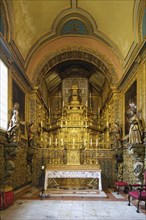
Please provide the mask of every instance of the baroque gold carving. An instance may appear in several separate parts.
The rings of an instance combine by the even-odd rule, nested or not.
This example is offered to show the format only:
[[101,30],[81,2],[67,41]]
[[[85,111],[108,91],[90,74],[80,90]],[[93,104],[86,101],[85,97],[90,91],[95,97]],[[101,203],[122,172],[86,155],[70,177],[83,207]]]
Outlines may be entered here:
[[77,47],[73,46],[74,47],[68,47],[62,50],[58,50],[50,56],[47,55],[43,60],[37,67],[33,75],[33,77],[32,81],[35,86],[40,84],[40,83],[46,76],[49,70],[59,63],[67,60],[70,59],[74,60],[75,59],[81,59],[89,62],[92,63],[100,69],[105,75],[110,84],[116,85],[115,84],[117,83],[118,79],[116,72],[111,62],[110,64],[109,61],[105,59],[105,57],[100,54],[97,53],[97,52],[90,50],[86,48],[81,47]]

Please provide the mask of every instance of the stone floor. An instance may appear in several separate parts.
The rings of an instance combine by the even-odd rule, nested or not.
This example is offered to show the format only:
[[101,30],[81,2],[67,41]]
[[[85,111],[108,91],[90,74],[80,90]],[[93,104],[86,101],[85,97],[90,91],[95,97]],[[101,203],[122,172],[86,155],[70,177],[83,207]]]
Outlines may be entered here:
[[85,193],[82,195],[74,196],[67,194],[65,197],[65,193],[61,196],[56,195],[45,198],[39,198],[40,191],[34,187],[29,189],[25,190],[25,193],[16,195],[14,204],[6,209],[1,211],[1,220],[87,220],[85,219],[92,220],[146,220],[146,213],[143,202],[140,207],[140,213],[137,213],[135,203],[132,202],[132,206],[128,206],[127,195],[122,192],[118,195],[114,192],[112,190],[108,190],[99,196],[90,196]]

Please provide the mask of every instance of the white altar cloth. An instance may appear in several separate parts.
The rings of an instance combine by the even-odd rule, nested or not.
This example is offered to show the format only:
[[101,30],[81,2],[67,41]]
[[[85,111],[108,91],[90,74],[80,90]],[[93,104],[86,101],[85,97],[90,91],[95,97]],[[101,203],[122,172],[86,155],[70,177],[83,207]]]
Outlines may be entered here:
[[66,170],[56,169],[51,169],[51,166],[50,169],[46,169],[45,172],[44,191],[45,190],[47,190],[48,184],[48,178],[91,178],[95,179],[97,178],[99,182],[98,183],[98,188],[101,192],[102,190],[102,185],[101,174],[101,170],[95,170],[97,169],[89,170],[85,169],[77,170],[70,170],[64,169]]

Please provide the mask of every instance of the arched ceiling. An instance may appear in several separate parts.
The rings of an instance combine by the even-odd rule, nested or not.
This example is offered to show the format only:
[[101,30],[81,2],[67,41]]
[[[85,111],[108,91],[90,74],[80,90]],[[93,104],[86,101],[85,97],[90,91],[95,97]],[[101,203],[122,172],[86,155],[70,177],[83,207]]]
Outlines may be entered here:
[[[111,87],[116,87],[119,79],[119,75],[117,74],[119,66],[116,66],[115,57],[111,57],[106,59],[107,58],[101,55],[98,51],[97,55],[95,51],[90,48],[90,50],[76,45],[75,48],[73,45],[62,50],[58,49],[56,52],[48,54],[44,57],[45,51],[50,51],[51,45],[50,43],[45,46],[34,56],[32,60],[31,65],[28,66],[27,70],[32,82],[35,87],[41,85],[42,82],[46,81],[47,87],[50,92],[56,89],[64,78],[73,76],[86,77],[89,82],[89,86],[90,84],[93,90],[94,88],[99,95],[101,93],[105,82]],[[108,61],[113,58],[113,63]],[[59,46],[61,46],[61,41],[59,41]],[[101,53],[104,51],[102,47]],[[57,41],[55,45],[57,48]],[[110,55],[109,51],[106,53]],[[51,43],[54,45],[54,41]],[[67,43],[68,38],[66,38]],[[43,57],[43,59],[40,58]]]
[[[114,71],[107,70],[112,74],[115,74],[119,81],[122,78],[124,62],[133,44],[136,40],[136,36],[135,32],[134,23],[135,0],[79,0],[18,0],[20,1],[11,0],[12,20],[13,27],[11,31],[12,33],[12,37],[25,62],[27,76],[31,81],[34,77],[35,70],[42,61],[46,55],[58,45],[59,50],[60,35],[64,42],[62,44],[62,48],[67,46],[67,42],[65,39],[70,39],[69,44],[79,45],[84,47],[87,41],[86,47],[87,49],[91,47],[101,54],[101,59],[105,57],[112,66],[113,64]],[[63,78],[68,76],[67,71],[75,73],[74,69],[79,69],[81,73],[84,68],[84,77],[88,78],[89,82],[96,91],[100,93],[105,82],[108,81],[107,71],[101,72],[96,65],[96,69],[94,65],[79,59],[72,61],[67,61],[57,65],[50,69],[48,74],[45,79],[49,91],[54,90],[60,83]],[[58,31],[65,21],[69,20],[71,14],[75,20],[77,15],[81,16],[81,20],[86,20],[85,23],[91,25],[89,34],[83,36],[79,35],[61,36]],[[48,46],[48,52],[47,50],[47,46],[48,42],[53,42],[53,39],[55,43],[52,48]],[[97,41],[95,47],[92,43]],[[71,65],[72,71],[68,71]],[[103,47],[102,43],[107,45]],[[43,72],[41,68],[39,72]]]
[[99,95],[102,90],[102,88],[106,80],[106,78],[100,69],[99,69],[94,65],[86,61],[80,60],[69,60],[71,61],[66,61],[57,65],[49,71],[48,75],[45,79],[48,86],[47,86],[50,93],[54,90],[56,89],[63,79],[70,77],[78,77],[87,78],[89,81],[89,87],[91,84],[91,86]]
[[52,29],[55,21],[60,19],[67,14],[72,13],[80,13],[84,14],[86,18],[90,17],[91,22],[95,23],[96,27],[94,27],[94,33],[104,37],[106,41],[112,42],[115,47],[114,49],[118,48],[118,49],[124,58],[127,54],[134,40],[134,23],[133,25],[134,17],[134,0],[93,0],[95,1],[87,0],[67,0],[69,1],[63,0],[23,0],[15,1],[17,0],[12,0],[13,26],[13,38],[23,57],[25,59],[28,53],[31,48],[42,36],[47,34],[48,37],[54,33]]

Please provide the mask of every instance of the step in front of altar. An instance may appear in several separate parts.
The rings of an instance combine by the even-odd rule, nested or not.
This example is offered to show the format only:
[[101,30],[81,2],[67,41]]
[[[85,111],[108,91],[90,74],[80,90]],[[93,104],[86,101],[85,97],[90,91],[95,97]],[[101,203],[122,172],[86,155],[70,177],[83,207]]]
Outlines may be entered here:
[[64,189],[66,190],[60,189],[51,189],[46,191],[46,195],[49,195],[51,197],[79,197],[84,198],[82,197],[88,198],[92,197],[107,198],[107,196],[105,192],[104,191],[96,190],[70,190]]

